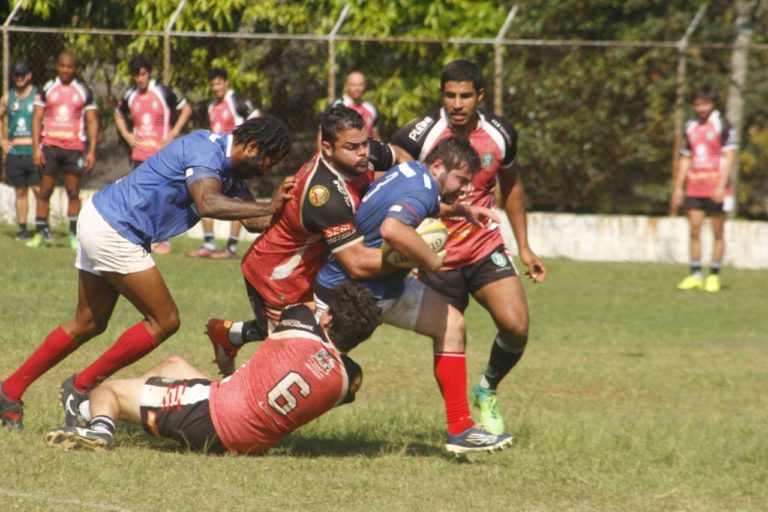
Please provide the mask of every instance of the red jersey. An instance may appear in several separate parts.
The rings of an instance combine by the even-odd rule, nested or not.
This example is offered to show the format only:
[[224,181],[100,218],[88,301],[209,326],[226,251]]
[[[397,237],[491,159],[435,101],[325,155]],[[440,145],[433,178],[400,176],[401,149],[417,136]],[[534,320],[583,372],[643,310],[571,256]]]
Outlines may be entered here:
[[[360,201],[373,177],[373,172],[350,179],[333,169],[318,153],[296,173],[297,182],[282,212],[274,216],[271,223],[261,236],[256,239],[244,256],[241,265],[243,275],[271,307],[280,309],[290,304],[311,301],[316,276],[322,266],[329,251],[336,252],[358,242],[362,237],[354,222],[354,216]],[[370,162],[374,170],[385,170],[393,165],[394,155],[390,147],[380,142],[369,139],[371,151]]]
[[[713,110],[706,120],[693,119],[686,124],[684,142],[681,152],[684,156],[689,156],[691,161],[690,169],[686,177],[686,185],[685,196],[690,197],[703,197],[708,198],[712,196],[722,176],[721,171],[725,151],[735,151],[737,147],[735,131],[719,111]],[[732,194],[732,185],[728,184],[726,195]]]
[[354,400],[354,392],[350,392],[350,384],[362,373],[359,366],[346,356],[341,354],[325,337],[310,309],[302,305],[295,305],[284,310],[280,323],[272,334],[259,347],[252,357],[231,376],[210,385],[209,408],[214,428],[225,447],[232,452],[243,454],[264,452],[285,436],[336,406]]
[[[470,143],[480,156],[481,168],[475,175],[467,193],[459,198],[458,202],[491,208],[495,206],[495,193],[498,169],[512,167],[516,154],[517,134],[510,122],[482,109],[477,109],[478,119],[477,126],[469,136]],[[476,227],[463,217],[443,219],[449,231],[449,238],[446,245],[447,253],[442,270],[453,269],[469,265],[488,255],[504,242],[498,224],[489,223],[482,227]],[[457,133],[450,124],[450,119],[444,109],[436,109],[409,123],[397,131],[393,139],[393,143],[403,148],[422,162],[438,142]]]
[[63,149],[84,151],[85,147],[86,136],[85,123],[85,111],[97,109],[93,94],[89,87],[75,78],[68,84],[64,84],[58,77],[46,83],[39,98],[35,100],[35,105],[44,108],[42,145],[59,147]]
[[360,114],[364,121],[367,129],[367,133],[369,137],[373,135],[373,131],[376,126],[378,115],[376,108],[369,102],[363,101],[360,103],[356,103],[352,98],[345,94],[343,97],[335,101],[333,105],[342,104]]
[[157,152],[161,147],[162,142],[167,138],[172,126],[173,110],[180,110],[187,103],[186,99],[180,96],[171,88],[151,80],[146,91],[141,91],[135,86],[128,89],[116,109],[116,113],[124,118],[130,116],[133,123],[133,134],[140,139],[140,144],[132,149],[131,160],[142,162]]
[[247,119],[254,115],[258,115],[251,102],[243,98],[233,91],[229,89],[224,97],[210,102],[208,106],[208,113],[210,129],[213,133],[222,134],[226,134],[230,133]]

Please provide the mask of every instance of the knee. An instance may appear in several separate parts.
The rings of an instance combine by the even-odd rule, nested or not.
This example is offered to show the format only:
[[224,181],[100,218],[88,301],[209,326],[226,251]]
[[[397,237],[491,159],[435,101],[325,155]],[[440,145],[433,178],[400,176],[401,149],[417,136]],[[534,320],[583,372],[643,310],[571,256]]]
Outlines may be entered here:
[[158,341],[163,341],[177,332],[180,326],[180,319],[178,311],[175,307],[174,309],[162,318],[158,320],[158,328],[159,332],[158,337]]
[[52,188],[42,187],[41,187],[38,194],[38,198],[41,200],[47,201],[51,198],[53,190]]
[[697,225],[692,225],[690,228],[690,235],[689,235],[691,239],[699,239],[701,231],[701,227]]
[[76,188],[68,188],[66,191],[68,199],[68,200],[73,201],[79,200],[79,187],[74,187]]

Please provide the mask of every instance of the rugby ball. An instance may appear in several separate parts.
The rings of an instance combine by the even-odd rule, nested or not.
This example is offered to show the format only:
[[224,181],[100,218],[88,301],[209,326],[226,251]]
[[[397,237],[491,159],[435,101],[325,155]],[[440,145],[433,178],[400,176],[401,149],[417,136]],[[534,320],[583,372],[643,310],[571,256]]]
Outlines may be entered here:
[[[448,231],[446,226],[439,220],[435,218],[425,218],[423,222],[416,228],[416,231],[435,254],[441,252],[444,248],[448,238]],[[400,254],[385,241],[381,247],[382,254],[385,261],[398,268],[409,269],[417,267],[418,263]]]

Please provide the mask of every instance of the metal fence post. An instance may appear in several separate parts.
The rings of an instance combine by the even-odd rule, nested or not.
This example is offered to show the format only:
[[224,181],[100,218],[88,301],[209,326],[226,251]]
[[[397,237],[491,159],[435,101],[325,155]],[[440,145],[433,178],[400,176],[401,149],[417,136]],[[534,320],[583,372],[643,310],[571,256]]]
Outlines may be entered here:
[[684,87],[686,71],[686,52],[689,38],[699,23],[706,9],[706,5],[703,5],[697,13],[683,36],[677,44],[678,56],[676,80],[676,97],[673,117],[674,121],[673,142],[673,151],[671,177],[671,188],[669,208],[669,216],[677,216],[678,205],[673,204],[671,199],[676,184],[680,158],[679,153],[681,142],[683,124],[682,117],[682,107],[684,95]]
[[341,27],[350,9],[350,4],[346,4],[341,13],[328,37],[328,43],[329,47],[328,56],[328,93],[327,91],[329,104],[335,100],[336,96],[335,89],[336,89],[335,64],[336,57],[335,50],[335,38]]
[[170,39],[171,31],[177,20],[187,0],[181,0],[176,10],[169,21],[164,32],[164,48],[163,71],[163,82],[166,84],[170,83],[171,73],[171,48]]
[[11,23],[23,4],[23,0],[19,0],[14,8],[6,19],[2,27],[3,37],[2,50],[3,54],[3,64],[2,77],[3,81],[2,90],[2,94],[4,95],[8,94],[10,77],[10,53],[9,30]]
[[503,48],[502,43],[511,23],[516,15],[518,8],[516,4],[509,12],[505,21],[498,33],[494,41],[494,113],[499,116],[503,116]]

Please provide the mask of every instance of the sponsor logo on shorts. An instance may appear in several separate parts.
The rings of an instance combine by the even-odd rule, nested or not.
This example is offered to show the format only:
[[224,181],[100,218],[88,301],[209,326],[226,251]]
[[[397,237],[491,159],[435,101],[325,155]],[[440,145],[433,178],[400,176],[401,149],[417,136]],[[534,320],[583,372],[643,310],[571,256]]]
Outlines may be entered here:
[[482,165],[485,169],[489,169],[492,165],[494,161],[494,157],[492,153],[488,152],[482,155],[481,163]]
[[509,266],[509,261],[506,255],[498,251],[491,255],[492,262],[499,267],[505,267]]
[[309,201],[313,206],[317,207],[321,206],[327,202],[330,197],[330,193],[327,187],[320,185],[314,185],[310,190],[308,194]]

